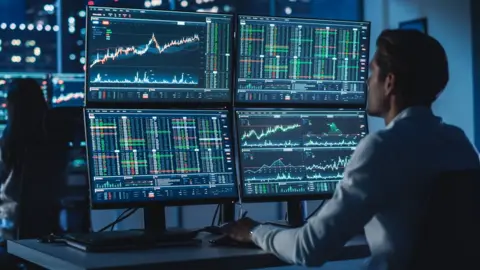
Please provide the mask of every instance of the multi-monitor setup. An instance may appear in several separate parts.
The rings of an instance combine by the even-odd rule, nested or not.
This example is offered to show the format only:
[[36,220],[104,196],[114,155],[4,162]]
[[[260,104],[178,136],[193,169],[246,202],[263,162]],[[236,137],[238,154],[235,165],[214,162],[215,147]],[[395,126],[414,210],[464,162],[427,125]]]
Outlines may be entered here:
[[336,21],[285,18],[93,7],[88,8],[87,24],[86,105],[85,114],[87,150],[92,208],[120,208],[143,207],[148,215],[155,213],[162,216],[152,218],[162,219],[164,206],[213,203],[228,204],[240,200],[247,202],[323,199],[332,195],[357,144],[368,132],[365,112],[370,23],[366,22]]

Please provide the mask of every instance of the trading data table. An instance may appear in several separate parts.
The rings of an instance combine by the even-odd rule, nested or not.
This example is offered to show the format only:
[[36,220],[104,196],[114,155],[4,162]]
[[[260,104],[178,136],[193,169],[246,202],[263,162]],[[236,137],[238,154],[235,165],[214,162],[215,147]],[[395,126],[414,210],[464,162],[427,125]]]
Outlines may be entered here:
[[227,102],[231,100],[232,58],[233,15],[191,13],[164,11],[89,7],[88,15],[87,64],[87,102],[124,102],[128,101],[143,102],[199,102]]
[[85,89],[84,91],[85,79],[84,74],[58,74],[52,76],[52,98],[51,103],[53,107],[82,107],[84,104],[84,97]]
[[365,103],[366,80],[368,75],[368,58],[370,26],[369,22],[353,22],[247,16],[239,16],[238,45],[237,56],[238,62],[236,99],[240,102],[249,103],[265,103],[344,104],[361,104]]
[[366,119],[364,112],[355,110],[328,110],[323,111],[303,110],[252,110],[237,110],[242,179],[245,197],[271,196],[317,194],[332,194],[337,184],[343,177],[343,171],[359,141],[367,134]]
[[87,144],[93,200],[97,202],[122,201],[140,201],[158,200],[165,201],[212,198],[232,198],[237,196],[231,142],[230,119],[227,111],[176,111],[152,110],[115,110],[89,109],[86,112],[87,132]]

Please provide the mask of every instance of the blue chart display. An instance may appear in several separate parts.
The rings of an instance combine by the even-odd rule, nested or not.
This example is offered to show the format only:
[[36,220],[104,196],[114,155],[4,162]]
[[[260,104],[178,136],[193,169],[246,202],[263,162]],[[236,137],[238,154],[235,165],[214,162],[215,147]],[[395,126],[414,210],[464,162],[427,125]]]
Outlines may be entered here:
[[236,98],[239,102],[252,103],[259,103],[350,104],[365,104],[366,79],[368,75],[369,47],[370,24],[366,22],[352,22],[248,16],[240,16],[238,28],[237,73],[237,89]]
[[163,11],[107,8],[89,7],[87,52],[88,56],[87,74],[88,90],[87,101],[98,102],[138,101],[147,102],[162,102],[181,101],[228,102],[231,98],[231,56],[232,44],[231,40],[232,16],[225,15],[186,13]]
[[321,111],[299,110],[241,110],[237,112],[238,122],[238,133],[240,148],[242,177],[244,186],[244,193],[246,197],[259,196],[270,196],[316,194],[332,194],[339,180],[343,179],[343,171],[359,141],[367,134],[366,117],[364,111],[347,111],[341,110]]
[[237,196],[231,144],[230,123],[227,111],[177,111],[155,110],[113,110],[87,109],[86,114],[87,142],[93,201],[98,203],[119,202],[168,201],[196,199],[234,198]]
[[3,134],[6,128],[6,124],[0,124],[0,138],[3,137]]
[[51,103],[53,107],[82,107],[84,103],[84,89],[85,79],[83,74],[57,74],[52,77],[52,84],[53,90]]
[[6,101],[8,93],[7,92],[7,79],[3,78],[0,78],[0,121],[3,121],[8,120],[8,115],[6,105]]
[[[48,86],[47,75],[42,73],[0,73],[0,121],[4,121],[8,120],[8,116],[6,107],[6,103],[8,92],[7,94],[8,88],[8,84],[13,80],[19,78],[31,78],[37,81],[41,88],[41,89],[47,101],[48,95]],[[24,97],[27,98],[29,97]]]

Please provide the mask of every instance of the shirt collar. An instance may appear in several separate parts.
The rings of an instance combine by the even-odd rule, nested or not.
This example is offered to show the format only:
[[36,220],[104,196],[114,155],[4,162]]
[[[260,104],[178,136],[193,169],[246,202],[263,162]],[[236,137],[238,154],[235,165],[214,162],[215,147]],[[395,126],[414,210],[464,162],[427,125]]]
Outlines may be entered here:
[[397,122],[403,119],[409,118],[412,117],[419,118],[430,117],[434,117],[432,110],[430,108],[423,106],[412,106],[414,107],[409,107],[400,112],[397,116],[394,117],[387,127],[391,127],[392,126]]

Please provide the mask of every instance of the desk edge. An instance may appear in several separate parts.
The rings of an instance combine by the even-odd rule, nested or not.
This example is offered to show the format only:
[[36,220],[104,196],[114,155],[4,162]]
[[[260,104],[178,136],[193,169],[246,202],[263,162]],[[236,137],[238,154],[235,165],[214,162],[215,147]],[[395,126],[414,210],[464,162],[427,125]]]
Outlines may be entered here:
[[66,269],[75,270],[88,270],[85,268],[79,267],[66,261],[51,255],[23,245],[14,241],[8,240],[7,243],[7,252],[12,255],[29,262],[49,269],[57,269],[62,270]]

